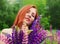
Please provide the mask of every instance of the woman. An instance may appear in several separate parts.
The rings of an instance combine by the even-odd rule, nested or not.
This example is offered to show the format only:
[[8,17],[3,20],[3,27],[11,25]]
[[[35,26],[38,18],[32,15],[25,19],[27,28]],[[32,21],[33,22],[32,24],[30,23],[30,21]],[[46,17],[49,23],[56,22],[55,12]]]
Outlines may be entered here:
[[[13,26],[10,28],[9,29],[3,29],[0,36],[0,44],[38,44],[41,43],[47,37],[47,31],[44,30],[42,30],[42,27],[40,27],[40,24],[35,21],[38,19],[38,14],[37,14],[37,10],[36,7],[34,5],[28,5],[24,7],[18,12],[18,15],[16,17],[15,21],[14,22]],[[39,40],[43,37],[42,41]],[[35,26],[36,25],[35,30],[33,26]],[[36,24],[33,23],[33,22],[36,22]],[[39,26],[40,28],[36,27]],[[15,30],[15,33],[14,33],[14,30]],[[17,27],[19,27],[18,29]],[[14,34],[16,34],[16,36]],[[41,35],[41,36],[38,35]],[[43,36],[46,36],[46,37]],[[18,37],[18,36],[20,36]],[[17,38],[19,38],[17,39]],[[34,25],[33,25],[34,24]],[[37,25],[38,24],[38,25]],[[33,26],[32,26],[33,25]],[[43,32],[43,33],[42,33]],[[17,34],[16,34],[17,33]],[[8,35],[9,35],[9,36]],[[50,36],[50,35],[49,35]],[[42,36],[42,37],[41,37]],[[14,37],[15,37],[15,38]],[[14,38],[14,39],[13,39]],[[36,40],[36,41],[35,41]],[[37,41],[38,40],[38,41]]]

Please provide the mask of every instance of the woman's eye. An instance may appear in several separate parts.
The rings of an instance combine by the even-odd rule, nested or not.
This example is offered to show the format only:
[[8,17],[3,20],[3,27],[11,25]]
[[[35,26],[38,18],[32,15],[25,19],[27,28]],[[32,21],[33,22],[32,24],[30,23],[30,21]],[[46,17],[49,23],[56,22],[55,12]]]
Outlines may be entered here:
[[31,16],[36,17],[34,15]]
[[35,17],[33,12],[32,15],[34,17]]

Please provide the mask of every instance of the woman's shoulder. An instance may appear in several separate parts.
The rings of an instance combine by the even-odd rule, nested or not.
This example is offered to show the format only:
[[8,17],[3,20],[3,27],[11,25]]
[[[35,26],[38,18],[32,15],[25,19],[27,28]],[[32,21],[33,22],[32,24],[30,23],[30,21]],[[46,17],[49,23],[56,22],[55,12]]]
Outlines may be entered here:
[[7,29],[2,29],[1,34],[6,33],[12,35],[12,28],[5,28]]

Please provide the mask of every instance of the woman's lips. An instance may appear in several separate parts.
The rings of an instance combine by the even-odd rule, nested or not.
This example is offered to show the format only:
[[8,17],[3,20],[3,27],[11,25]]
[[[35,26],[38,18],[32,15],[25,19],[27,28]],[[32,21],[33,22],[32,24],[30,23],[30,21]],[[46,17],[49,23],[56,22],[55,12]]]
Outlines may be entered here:
[[26,17],[27,21],[31,21],[29,20],[31,19],[27,18]]

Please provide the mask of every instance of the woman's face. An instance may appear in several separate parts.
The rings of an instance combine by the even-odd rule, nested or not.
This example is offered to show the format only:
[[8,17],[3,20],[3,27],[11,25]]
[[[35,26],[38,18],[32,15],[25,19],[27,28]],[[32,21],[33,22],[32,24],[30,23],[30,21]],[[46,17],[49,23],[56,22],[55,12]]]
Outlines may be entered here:
[[25,17],[23,21],[25,23],[28,25],[29,25],[34,21],[36,14],[36,8],[30,8],[26,13]]

